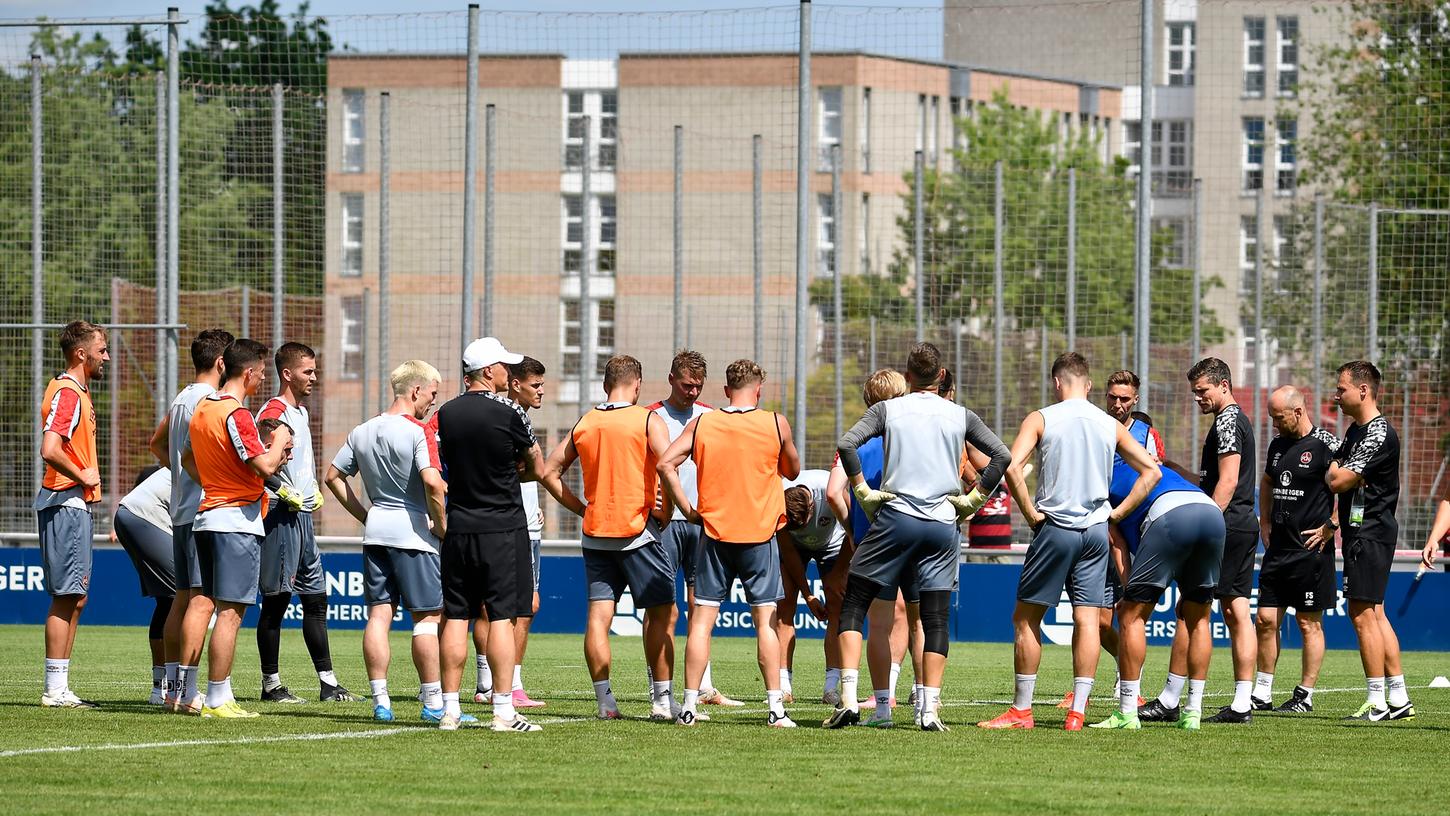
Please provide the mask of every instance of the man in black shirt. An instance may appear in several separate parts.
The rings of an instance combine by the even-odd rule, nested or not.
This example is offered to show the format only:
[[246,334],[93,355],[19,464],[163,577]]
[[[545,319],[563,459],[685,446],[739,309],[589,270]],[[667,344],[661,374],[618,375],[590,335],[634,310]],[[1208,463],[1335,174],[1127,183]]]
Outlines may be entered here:
[[1338,510],[1344,558],[1344,594],[1360,646],[1360,653],[1367,680],[1367,700],[1350,719],[1378,721],[1414,718],[1416,712],[1409,700],[1402,671],[1398,639],[1384,612],[1383,600],[1399,532],[1395,514],[1398,499],[1400,450],[1398,436],[1376,405],[1382,377],[1376,366],[1366,361],[1352,361],[1339,368],[1334,400],[1353,422],[1326,479],[1330,489],[1340,496]]
[[[1300,390],[1286,385],[1272,393],[1268,406],[1277,436],[1269,446],[1260,491],[1260,526],[1266,549],[1259,580],[1257,673],[1252,703],[1253,709],[1309,713],[1325,647],[1321,619],[1323,610],[1336,607],[1334,536],[1320,536],[1320,528],[1331,518],[1335,500],[1324,479],[1339,442],[1330,432],[1313,426]],[[1275,710],[1272,703],[1272,683],[1279,652],[1279,628],[1285,608],[1293,607],[1303,640],[1301,681],[1288,701]]]
[[[511,678],[515,658],[514,619],[531,613],[533,585],[530,542],[519,487],[520,478],[537,481],[570,510],[582,514],[583,506],[555,474],[545,472],[543,456],[521,407],[496,391],[507,384],[508,365],[520,362],[522,355],[510,354],[496,338],[488,337],[471,342],[464,352],[463,366],[467,392],[444,405],[438,412],[439,455],[448,475],[447,527],[440,552],[445,615],[439,644],[445,712],[439,729],[454,730],[465,720],[459,704],[462,668],[467,655],[469,623],[487,613],[489,662],[496,677]],[[525,732],[541,730],[515,712],[511,690],[505,685],[493,693],[493,731]]]

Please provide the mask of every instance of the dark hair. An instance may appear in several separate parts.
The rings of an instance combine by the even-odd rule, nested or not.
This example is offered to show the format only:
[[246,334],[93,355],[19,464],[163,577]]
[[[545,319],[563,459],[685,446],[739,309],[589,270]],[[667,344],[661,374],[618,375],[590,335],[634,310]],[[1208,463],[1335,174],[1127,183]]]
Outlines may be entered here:
[[235,339],[232,334],[222,329],[213,328],[201,331],[193,340],[190,347],[190,353],[195,372],[202,373],[213,368],[218,358],[222,357],[226,349]]
[[262,419],[258,424],[258,432],[260,437],[265,438],[269,436],[279,428],[287,428],[290,434],[294,429],[289,424],[279,418],[273,417]]
[[[607,361],[604,373],[604,387],[606,391],[610,391],[617,386],[641,380],[642,376],[642,364],[635,358],[628,355],[615,355]],[[527,357],[520,365],[527,363]]]
[[1135,373],[1129,370],[1124,369],[1116,371],[1110,375],[1107,381],[1107,386],[1110,387],[1116,385],[1128,385],[1136,390],[1140,390],[1141,386],[1140,379]]
[[222,356],[224,365],[223,383],[227,382],[243,375],[246,369],[255,364],[263,361],[267,358],[268,349],[265,345],[257,341],[245,338],[241,338],[233,341],[225,350]]
[[283,369],[290,369],[298,365],[303,359],[310,358],[316,359],[316,352],[311,348],[301,343],[295,342],[286,342],[278,348],[274,356],[274,362],[279,378]]
[[543,376],[547,373],[545,367],[539,360],[525,355],[520,362],[507,366],[510,380],[522,380],[534,376]]
[[1187,373],[1187,378],[1190,384],[1195,383],[1200,379],[1207,377],[1215,384],[1226,382],[1232,387],[1231,371],[1227,363],[1218,358],[1210,357],[1201,360],[1192,366]]
[[1088,362],[1084,356],[1074,351],[1068,351],[1057,357],[1051,368],[1051,375],[1055,378],[1064,375],[1083,378],[1088,377],[1090,372]]
[[796,530],[804,527],[810,522],[811,502],[811,491],[803,485],[796,485],[786,489],[784,493],[786,512],[786,530]]
[[677,376],[684,374],[696,374],[703,380],[707,374],[707,365],[705,357],[697,351],[685,349],[677,352],[672,359],[670,373]]
[[1351,382],[1357,385],[1369,385],[1371,396],[1377,398],[1382,381],[1381,371],[1373,363],[1363,360],[1354,360],[1346,363],[1339,367],[1336,373],[1341,375],[1346,373],[1350,375]]
[[915,387],[922,387],[927,386],[935,382],[942,368],[940,351],[934,344],[927,342],[921,342],[913,345],[909,352],[906,364],[906,372]]
[[158,471],[162,469],[160,465],[153,464],[143,468],[138,474],[132,487],[132,490],[136,489],[142,483]]
[[942,379],[938,386],[937,391],[938,395],[944,398],[948,395],[955,386],[954,376],[951,368],[946,368]]
[[1153,425],[1153,421],[1150,415],[1142,411],[1132,411],[1130,417],[1141,422],[1151,428]]
[[66,365],[70,365],[70,358],[72,353],[90,340],[95,334],[104,334],[104,329],[96,324],[81,320],[76,320],[63,327],[60,334],[60,345]]

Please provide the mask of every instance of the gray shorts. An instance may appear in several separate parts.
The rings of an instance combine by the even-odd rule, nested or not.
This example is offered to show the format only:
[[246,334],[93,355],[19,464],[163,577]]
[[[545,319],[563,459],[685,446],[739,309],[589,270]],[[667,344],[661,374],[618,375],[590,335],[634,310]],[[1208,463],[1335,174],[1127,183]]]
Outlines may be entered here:
[[201,590],[203,595],[216,601],[249,605],[255,603],[258,590],[262,537],[252,533],[209,531],[196,531],[194,535],[201,575]]
[[784,598],[777,541],[774,537],[764,543],[754,544],[735,544],[716,541],[702,534],[696,565],[695,596],[697,605],[718,606],[729,597],[734,580],[738,577],[742,583],[747,601],[750,606],[774,605]]
[[698,553],[701,539],[701,527],[676,518],[665,525],[661,539],[672,560],[672,569],[683,574],[686,586],[695,586]]
[[1042,524],[1034,536],[1025,557],[1017,594],[1018,601],[1048,607],[1057,606],[1066,587],[1073,606],[1110,607],[1107,589],[1109,554],[1108,525],[1106,521],[1081,530],[1059,527],[1049,521]]
[[440,558],[437,553],[420,550],[409,550],[373,545],[363,547],[364,569],[364,597],[366,605],[392,604],[401,606],[412,613],[423,613],[441,610],[443,605]]
[[52,596],[87,595],[92,568],[92,551],[93,519],[90,510],[67,506],[53,506],[37,510],[40,542],[43,558],[44,584],[47,592]]
[[539,592],[541,573],[541,549],[542,539],[531,537],[530,541],[531,547],[531,558],[533,574],[533,588],[535,593]]
[[182,525],[173,525],[172,540],[174,567],[174,573],[178,578],[177,589],[182,590],[193,590],[200,589],[202,585],[200,566],[198,561],[195,535],[192,530],[194,524],[189,523]]
[[1189,504],[1177,507],[1150,523],[1141,539],[1124,592],[1126,600],[1141,603],[1156,603],[1170,582],[1176,581],[1184,599],[1197,603],[1211,603],[1219,579],[1225,536],[1225,527],[1221,511],[1212,504]]
[[262,546],[259,586],[263,594],[320,594],[325,592],[325,581],[315,537],[311,513],[293,511],[283,506],[274,506],[264,520],[266,532]]
[[141,593],[144,597],[159,598],[172,598],[176,594],[172,538],[168,533],[136,515],[126,507],[122,506],[117,509],[114,521],[114,528],[118,540],[132,561],[140,580]]
[[582,549],[589,602],[601,601],[618,602],[626,588],[631,592],[636,609],[643,609],[675,603],[675,587],[673,565],[669,551],[661,541],[651,541],[640,547],[625,551]]
[[900,587],[911,602],[919,601],[921,591],[951,591],[956,587],[959,573],[960,534],[955,524],[919,518],[886,505],[878,513],[868,532],[856,550],[850,566],[850,574],[870,580],[885,587],[877,598],[894,601]]

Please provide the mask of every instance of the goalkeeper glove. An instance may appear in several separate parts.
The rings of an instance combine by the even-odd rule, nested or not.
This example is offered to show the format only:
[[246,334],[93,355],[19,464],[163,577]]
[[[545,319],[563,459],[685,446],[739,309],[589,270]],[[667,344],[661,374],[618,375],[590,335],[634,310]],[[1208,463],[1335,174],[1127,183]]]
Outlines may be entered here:
[[295,512],[301,511],[305,505],[305,498],[293,487],[287,484],[283,484],[277,488],[276,492],[279,500],[283,503],[291,510]]
[[317,512],[325,505],[325,496],[324,492],[319,490],[314,493],[311,500],[310,512]]
[[853,487],[853,492],[862,509],[869,518],[874,519],[881,505],[898,497],[894,494],[886,491],[873,489],[864,481]]
[[958,495],[948,496],[947,500],[955,508],[958,521],[964,521],[977,513],[987,501],[988,497],[977,488],[973,488],[967,495]]

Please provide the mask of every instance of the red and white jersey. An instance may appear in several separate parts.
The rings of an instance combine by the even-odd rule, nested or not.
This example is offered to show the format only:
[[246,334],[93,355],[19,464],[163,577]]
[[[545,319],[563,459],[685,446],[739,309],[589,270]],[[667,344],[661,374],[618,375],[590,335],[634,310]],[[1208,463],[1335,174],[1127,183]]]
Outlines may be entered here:
[[[689,422],[714,409],[709,405],[697,400],[687,411],[679,411],[667,401],[658,401],[646,407],[661,416],[665,423],[672,443],[680,436]],[[686,495],[693,506],[698,504],[696,469],[693,459],[686,459],[678,469],[679,477]],[[683,520],[684,516],[680,508],[674,508],[673,520]]]

